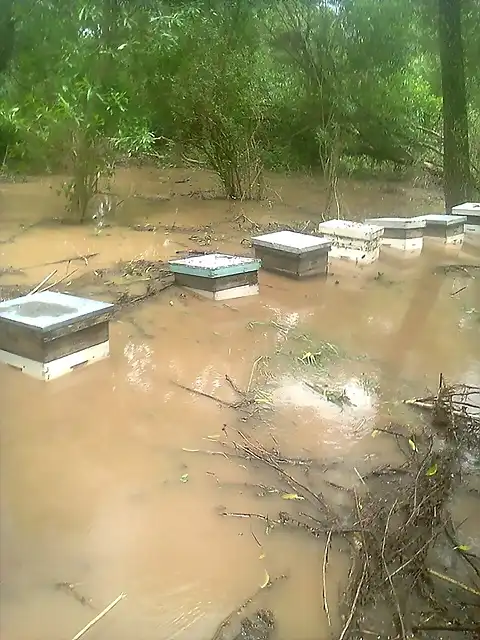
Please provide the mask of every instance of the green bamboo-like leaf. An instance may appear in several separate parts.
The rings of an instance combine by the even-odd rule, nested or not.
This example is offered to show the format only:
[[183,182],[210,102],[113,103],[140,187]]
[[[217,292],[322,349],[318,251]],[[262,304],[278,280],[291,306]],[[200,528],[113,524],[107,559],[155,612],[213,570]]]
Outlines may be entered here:
[[428,469],[426,473],[427,476],[429,477],[433,476],[437,473],[438,469],[437,463],[433,463]]

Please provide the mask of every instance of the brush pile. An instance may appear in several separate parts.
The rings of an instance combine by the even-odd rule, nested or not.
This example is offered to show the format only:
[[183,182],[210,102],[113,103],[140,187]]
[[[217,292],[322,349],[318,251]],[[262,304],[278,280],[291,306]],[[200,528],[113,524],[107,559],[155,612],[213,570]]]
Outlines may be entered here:
[[[329,463],[284,457],[276,447],[270,449],[238,430],[232,440],[223,443],[225,454],[247,459],[252,466],[273,469],[280,482],[269,490],[291,499],[289,512],[283,511],[276,516],[260,514],[223,512],[222,516],[259,519],[264,522],[267,530],[285,526],[310,534],[323,542],[323,605],[333,638],[340,640],[360,640],[370,636],[384,639],[431,638],[480,638],[480,558],[458,538],[451,507],[455,493],[471,489],[469,482],[479,476],[474,465],[465,466],[465,452],[480,462],[480,388],[466,385],[448,386],[442,378],[437,395],[407,402],[431,413],[429,424],[419,436],[395,424],[378,431],[378,437],[396,438],[403,462],[394,466],[384,465],[358,477],[359,481],[351,486],[336,486],[340,499],[332,499],[332,484],[322,479]],[[333,544],[351,556],[351,569],[342,593],[327,594],[328,554]]]

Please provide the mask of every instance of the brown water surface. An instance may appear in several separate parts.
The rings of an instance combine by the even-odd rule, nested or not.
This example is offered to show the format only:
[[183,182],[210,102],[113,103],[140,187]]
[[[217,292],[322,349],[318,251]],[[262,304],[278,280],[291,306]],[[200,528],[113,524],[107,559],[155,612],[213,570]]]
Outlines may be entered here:
[[[245,425],[261,439],[273,434],[285,453],[351,461],[350,471],[337,470],[335,482],[352,482],[352,465],[360,471],[379,460],[394,460],[398,454],[390,439],[371,439],[371,430],[394,415],[413,423],[416,417],[397,404],[402,398],[435,389],[440,371],[451,380],[480,384],[480,282],[463,274],[432,274],[438,264],[474,262],[480,259],[480,246],[471,243],[459,251],[427,247],[419,259],[403,260],[385,251],[380,262],[368,269],[333,263],[329,279],[297,282],[261,272],[259,296],[222,304],[181,296],[174,288],[120,316],[111,326],[111,358],[45,385],[5,367],[0,367],[0,572],[0,636],[6,640],[48,640],[70,638],[122,591],[129,596],[87,634],[91,640],[125,640],[208,639],[222,619],[258,588],[267,574],[290,576],[263,596],[278,618],[279,639],[318,640],[331,634],[322,607],[321,571],[323,544],[300,533],[276,531],[267,537],[260,522],[218,516],[220,510],[276,514],[285,506],[279,498],[257,498],[244,482],[276,483],[274,476],[242,466],[242,461],[184,450],[213,450],[224,425],[239,426],[237,412],[175,386],[172,380],[230,401],[236,397],[225,380],[226,374],[245,390],[256,357],[272,353],[290,331],[310,332],[354,355],[335,369],[335,375],[355,399],[356,408],[342,409],[311,392],[293,373],[279,376],[272,396],[275,408],[266,423]],[[125,259],[165,259],[186,248],[199,248],[197,228],[211,224],[209,248],[246,251],[241,241],[252,234],[233,221],[240,212],[256,222],[316,218],[322,191],[313,178],[272,178],[271,201],[232,210],[224,201],[195,199],[187,194],[212,188],[210,176],[195,172],[143,170],[121,171],[115,188],[127,198],[118,223],[101,230],[56,224],[34,224],[62,213],[52,179],[0,185],[0,241],[0,267],[24,271],[0,276],[0,284],[35,285],[53,269],[43,263],[94,253],[99,255],[80,265],[78,275]],[[418,212],[439,209],[438,194],[406,187],[395,193],[351,182],[345,185],[345,202],[357,215]],[[349,567],[349,555],[333,545],[327,577],[333,623]],[[472,501],[456,504],[456,515],[472,545],[478,547],[479,516],[472,513]],[[152,222],[189,229],[138,233],[124,225]],[[90,603],[81,604],[68,590],[55,588],[60,581],[72,584]],[[246,326],[251,322],[275,321],[287,331],[264,325]],[[149,201],[133,195],[161,194],[170,199]]]

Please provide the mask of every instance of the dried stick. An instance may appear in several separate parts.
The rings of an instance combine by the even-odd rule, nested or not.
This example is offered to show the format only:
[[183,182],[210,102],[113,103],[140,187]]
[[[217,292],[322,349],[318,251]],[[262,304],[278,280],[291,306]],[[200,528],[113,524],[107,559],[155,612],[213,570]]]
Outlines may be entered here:
[[271,518],[262,514],[249,513],[233,512],[221,511],[220,515],[228,517],[247,518],[255,518],[260,519],[269,523],[273,523],[281,526],[282,522]]
[[245,395],[232,379],[231,377],[226,374],[225,377],[226,380],[230,385],[234,391],[236,393],[240,396],[244,396]]
[[436,577],[456,586],[476,596],[480,596],[480,591],[476,589],[458,581],[446,575],[440,573],[432,569],[428,569],[428,573]]
[[304,493],[309,495],[312,501],[317,504],[330,516],[332,520],[337,520],[322,499],[305,485],[283,470],[276,461],[267,459],[264,455],[271,455],[261,445],[250,442],[248,438],[239,430],[238,433],[246,443],[243,446],[233,442],[234,447],[243,451],[251,458],[263,463],[269,467],[277,471],[296,492],[300,488]]
[[64,281],[78,271],[78,269],[74,269],[72,272],[67,274],[61,278],[42,290],[42,292],[50,289]]
[[450,625],[425,625],[413,626],[412,629],[413,632],[422,631],[441,631],[464,632],[471,632],[480,631],[480,624],[472,625],[458,625],[452,624]]
[[118,604],[118,602],[126,597],[126,594],[122,593],[113,601],[101,612],[94,618],[82,629],[71,639],[74,640],[78,640],[93,626],[102,618],[112,609]]
[[339,640],[344,640],[346,634],[349,628],[355,613],[356,607],[361,591],[367,572],[367,561],[365,561],[363,567],[362,574],[358,584],[350,612],[345,624],[339,637]]
[[332,534],[332,530],[329,530],[326,541],[322,567],[323,591],[323,603],[325,612],[327,617],[328,625],[331,626],[331,621],[328,604],[327,596],[326,575],[326,571],[328,560],[328,552],[331,540]]
[[85,261],[100,254],[97,252],[95,253],[91,253],[80,256],[79,255],[63,259],[45,263],[41,264],[33,265],[23,268],[25,269],[29,269],[44,266],[51,266],[81,260]]
[[224,401],[212,395],[205,392],[200,391],[182,384],[175,381],[171,382],[180,388],[190,392],[197,395],[213,400],[223,406],[227,407],[232,408],[232,404],[226,401]]
[[264,357],[265,356],[260,356],[253,363],[250,375],[249,380],[246,391],[247,395],[250,392],[251,386],[256,368],[258,364]]
[[202,453],[212,455],[219,455],[226,458],[227,459],[229,459],[228,455],[224,452],[222,451],[206,450],[196,449],[186,448],[182,448],[182,451],[186,452],[195,453]]
[[48,281],[53,276],[57,273],[57,269],[55,269],[40,282],[35,288],[30,291],[27,295],[31,295],[35,293],[41,289]]
[[392,505],[388,514],[381,549],[381,557],[387,577],[387,579],[390,585],[392,596],[397,611],[401,632],[401,637],[405,640],[407,636],[405,626],[398,596],[395,589],[385,556],[385,549],[391,517],[398,502],[398,498]]

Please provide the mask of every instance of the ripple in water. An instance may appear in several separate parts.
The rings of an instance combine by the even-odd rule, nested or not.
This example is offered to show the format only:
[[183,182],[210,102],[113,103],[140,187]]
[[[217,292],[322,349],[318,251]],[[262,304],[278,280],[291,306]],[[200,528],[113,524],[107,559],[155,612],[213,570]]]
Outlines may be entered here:
[[136,387],[145,392],[149,391],[152,386],[152,382],[149,376],[150,373],[155,370],[156,366],[153,362],[153,358],[154,352],[147,344],[135,344],[129,341],[124,348],[124,354],[130,366],[130,370],[127,374],[127,380],[132,386]]
[[323,442],[338,447],[345,445],[345,440],[353,442],[362,438],[371,430],[370,422],[376,415],[377,396],[372,392],[367,390],[359,379],[352,377],[341,384],[318,386],[318,391],[314,390],[304,382],[293,378],[285,378],[274,392],[273,401],[277,408],[286,407],[291,407],[313,411],[314,415],[322,420],[321,438]]

